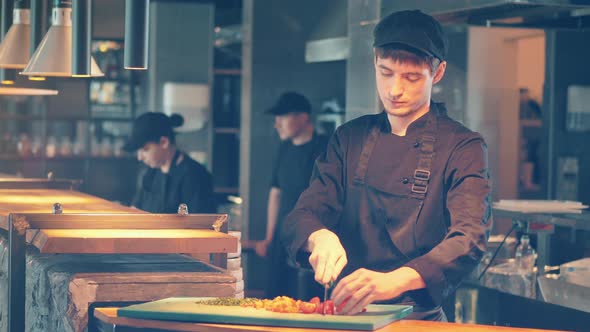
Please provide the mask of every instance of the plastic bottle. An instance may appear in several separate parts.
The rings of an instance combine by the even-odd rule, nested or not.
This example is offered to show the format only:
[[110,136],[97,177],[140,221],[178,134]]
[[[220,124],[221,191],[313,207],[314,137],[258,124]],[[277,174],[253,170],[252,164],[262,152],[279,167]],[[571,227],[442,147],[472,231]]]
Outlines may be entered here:
[[528,234],[521,235],[520,243],[516,249],[515,258],[516,264],[518,269],[525,274],[533,272],[535,264],[536,258],[536,252],[530,244],[530,240]]

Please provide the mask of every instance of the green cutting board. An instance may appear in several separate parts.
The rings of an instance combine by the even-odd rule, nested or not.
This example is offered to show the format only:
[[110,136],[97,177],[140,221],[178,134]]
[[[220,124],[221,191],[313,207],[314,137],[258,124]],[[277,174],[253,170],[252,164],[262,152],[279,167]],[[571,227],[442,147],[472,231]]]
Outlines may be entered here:
[[337,329],[360,330],[372,331],[380,328],[392,322],[403,318],[412,312],[412,306],[400,305],[369,305],[366,312],[351,316],[290,313],[277,313],[259,309],[234,306],[220,306],[200,304],[195,302],[211,299],[212,298],[170,298],[126,307],[118,309],[118,316],[134,318],[210,323],[291,327]]

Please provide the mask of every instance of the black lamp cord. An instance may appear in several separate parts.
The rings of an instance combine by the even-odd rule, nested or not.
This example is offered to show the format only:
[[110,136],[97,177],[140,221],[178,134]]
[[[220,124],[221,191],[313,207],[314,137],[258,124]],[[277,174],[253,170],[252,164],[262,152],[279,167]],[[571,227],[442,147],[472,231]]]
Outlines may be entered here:
[[507,239],[514,230],[520,226],[519,224],[515,222],[512,226],[508,233],[507,233],[502,241],[498,247],[495,251],[492,257],[489,262],[484,269],[480,274],[478,278],[479,281],[486,272],[487,272],[488,268],[489,268]]

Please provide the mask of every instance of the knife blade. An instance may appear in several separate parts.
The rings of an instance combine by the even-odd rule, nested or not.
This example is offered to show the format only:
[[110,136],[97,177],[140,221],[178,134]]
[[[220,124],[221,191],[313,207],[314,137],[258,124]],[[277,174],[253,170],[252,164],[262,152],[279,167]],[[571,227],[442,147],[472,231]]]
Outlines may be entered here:
[[326,302],[327,298],[328,290],[329,285],[325,283],[324,288],[323,305],[322,310],[322,314],[325,315],[326,313]]

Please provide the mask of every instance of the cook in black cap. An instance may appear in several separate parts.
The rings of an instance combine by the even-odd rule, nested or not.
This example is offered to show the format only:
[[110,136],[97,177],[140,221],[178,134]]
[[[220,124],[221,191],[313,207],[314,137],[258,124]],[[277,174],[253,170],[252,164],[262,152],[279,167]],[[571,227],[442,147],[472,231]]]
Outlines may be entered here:
[[446,70],[447,40],[440,24],[432,17],[418,10],[394,12],[382,18],[374,30],[374,63],[377,91],[384,108],[381,113],[362,116],[341,126],[332,137],[324,155],[318,158],[309,187],[299,197],[296,207],[287,217],[281,235],[292,263],[301,263],[302,252],[310,252],[309,262],[314,270],[316,279],[322,286],[337,282],[330,295],[340,314],[356,314],[373,302],[412,305],[414,311],[406,318],[428,320],[446,320],[440,304],[477,265],[486,250],[486,235],[491,226],[490,183],[485,142],[481,136],[448,117],[444,105],[431,101],[433,85],[441,81]]
[[[303,95],[297,92],[290,91],[281,94],[273,106],[268,109],[266,113],[274,116],[274,126],[281,140],[281,144],[276,152],[271,177],[271,187],[269,192],[266,234],[264,240],[256,242],[255,249],[259,256],[269,258],[269,273],[266,285],[266,297],[271,298],[282,295],[286,296],[297,297],[298,271],[288,265],[286,253],[279,240],[278,232],[281,228],[285,217],[293,208],[299,196],[306,188],[313,169],[314,160],[324,151],[328,138],[316,133],[311,117],[312,107],[310,101]],[[313,280],[308,272],[309,282],[305,285],[314,285]]]
[[307,98],[301,94],[296,92],[284,92],[273,106],[267,110],[268,114],[274,115],[275,119],[275,128],[279,136],[282,141],[291,140],[295,139],[297,142],[298,136],[306,137],[310,137],[314,130],[314,127],[311,121],[311,104]]
[[144,163],[148,167],[141,172],[138,181],[138,188],[135,196],[132,205],[140,209],[154,213],[177,213],[180,204],[186,204],[190,213],[210,213],[215,212],[215,204],[212,186],[212,177],[205,167],[198,163],[176,147],[174,128],[182,126],[184,119],[179,115],[168,116],[162,113],[150,112],[141,115],[134,121],[131,136],[123,148],[129,152],[136,152],[138,160]]

